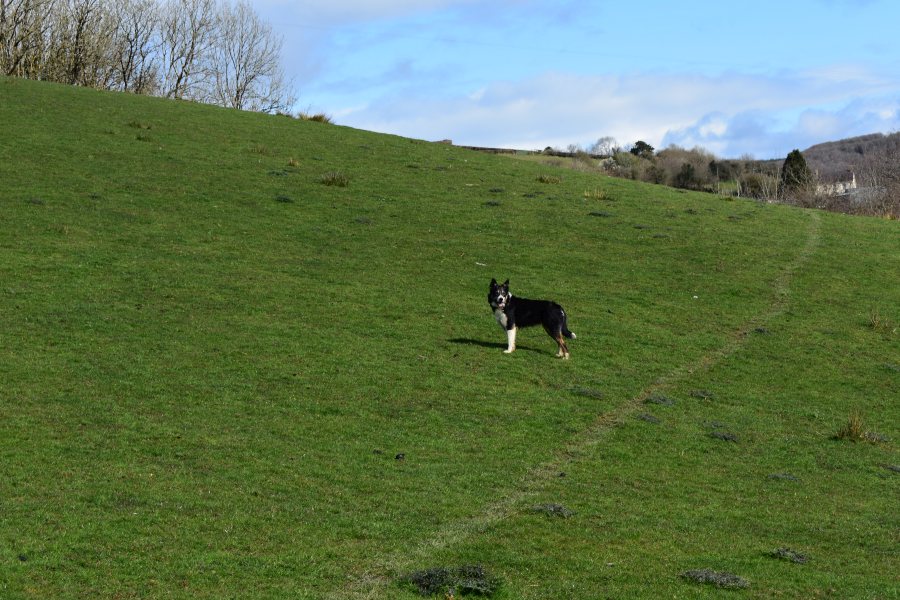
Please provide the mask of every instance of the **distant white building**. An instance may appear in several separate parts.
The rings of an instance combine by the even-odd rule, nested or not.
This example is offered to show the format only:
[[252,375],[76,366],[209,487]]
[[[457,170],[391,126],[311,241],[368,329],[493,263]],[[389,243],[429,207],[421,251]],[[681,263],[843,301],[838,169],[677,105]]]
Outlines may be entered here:
[[852,173],[852,178],[850,181],[846,181],[822,184],[818,184],[816,188],[816,194],[820,196],[840,196],[855,193],[858,188],[857,182],[855,177],[855,173]]

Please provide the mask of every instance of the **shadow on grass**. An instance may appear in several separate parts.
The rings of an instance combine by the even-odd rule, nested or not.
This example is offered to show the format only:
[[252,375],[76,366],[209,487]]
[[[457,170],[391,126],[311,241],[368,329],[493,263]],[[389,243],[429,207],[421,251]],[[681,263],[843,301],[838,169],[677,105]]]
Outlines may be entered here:
[[[447,340],[450,342],[456,344],[480,346],[486,348],[491,348],[504,350],[508,347],[506,343],[498,342],[491,342],[469,338],[454,338]],[[517,344],[516,347],[516,351],[523,351],[539,353],[543,353],[546,351]]]

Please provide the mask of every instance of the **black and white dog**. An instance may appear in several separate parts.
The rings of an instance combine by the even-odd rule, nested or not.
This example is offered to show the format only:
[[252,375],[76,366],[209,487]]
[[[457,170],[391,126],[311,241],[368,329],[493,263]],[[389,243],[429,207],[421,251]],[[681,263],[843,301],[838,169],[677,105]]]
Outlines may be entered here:
[[557,343],[559,347],[557,356],[565,359],[569,359],[569,351],[564,338],[575,339],[575,334],[568,330],[566,313],[559,304],[546,300],[535,300],[515,297],[509,292],[509,279],[500,285],[492,278],[488,295],[488,301],[493,310],[495,318],[500,326],[507,332],[508,346],[504,353],[512,353],[515,349],[516,333],[519,327],[542,325],[545,330]]

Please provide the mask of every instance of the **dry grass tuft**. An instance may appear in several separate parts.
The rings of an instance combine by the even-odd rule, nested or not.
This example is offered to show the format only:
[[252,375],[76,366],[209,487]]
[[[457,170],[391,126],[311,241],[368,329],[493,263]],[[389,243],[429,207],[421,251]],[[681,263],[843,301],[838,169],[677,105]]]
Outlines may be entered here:
[[330,172],[323,175],[319,178],[319,182],[328,186],[347,187],[349,184],[349,178],[346,174],[339,172]]
[[834,436],[837,440],[864,441],[866,438],[866,433],[861,414],[858,410],[853,410],[850,414],[846,423]]

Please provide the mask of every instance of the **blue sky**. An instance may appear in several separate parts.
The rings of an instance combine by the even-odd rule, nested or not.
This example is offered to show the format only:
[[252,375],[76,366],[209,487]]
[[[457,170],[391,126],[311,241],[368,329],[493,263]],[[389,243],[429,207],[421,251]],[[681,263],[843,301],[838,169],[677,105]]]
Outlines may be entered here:
[[400,0],[365,1],[359,0],[250,0],[259,14],[284,38],[284,66],[298,93],[297,110],[328,113],[341,125],[429,140],[452,139],[456,144],[532,149],[590,145],[600,137],[612,136],[622,145],[642,140],[660,149],[673,143],[685,147],[700,146],[722,157],[776,158],[817,143],[874,132],[892,133],[900,129],[900,3],[895,0],[668,1]]

